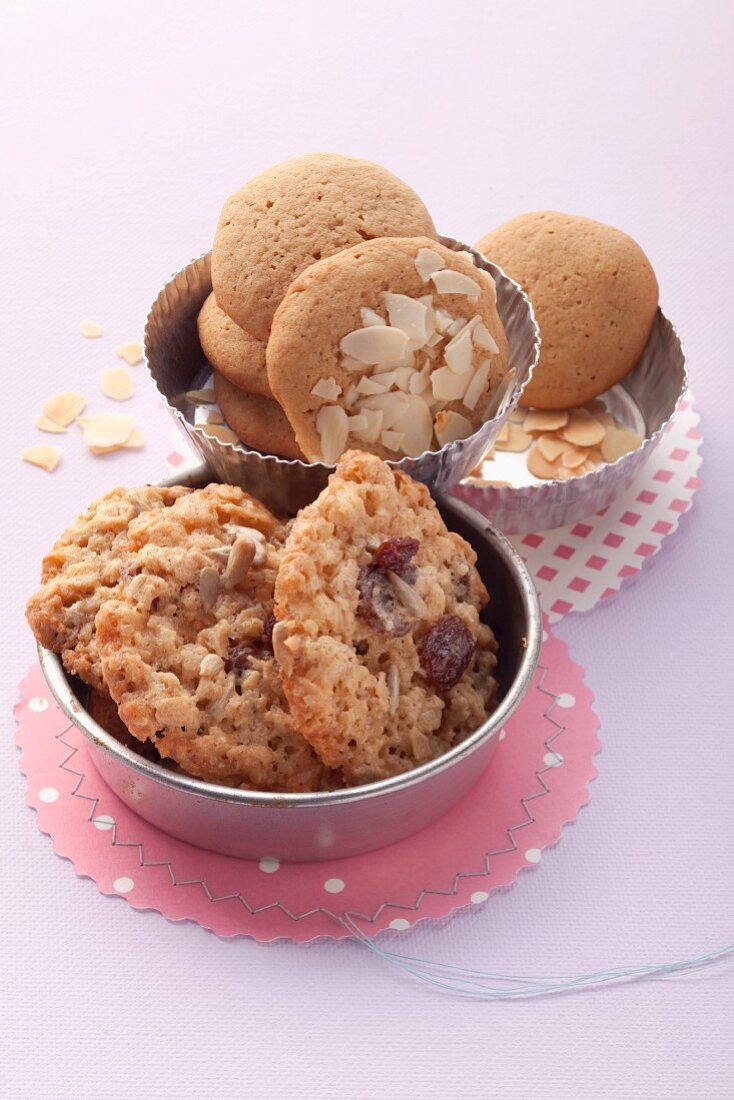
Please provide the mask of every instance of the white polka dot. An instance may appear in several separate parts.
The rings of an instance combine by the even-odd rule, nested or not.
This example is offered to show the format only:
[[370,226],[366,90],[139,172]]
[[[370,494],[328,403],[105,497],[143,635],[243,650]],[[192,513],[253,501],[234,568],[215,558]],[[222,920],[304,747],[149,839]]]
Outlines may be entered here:
[[49,703],[48,699],[39,696],[30,699],[28,705],[30,710],[36,712],[42,712],[48,709]]
[[506,730],[503,728],[499,733],[497,738],[501,741],[505,739],[506,735]]
[[563,763],[564,759],[562,755],[553,751],[550,751],[544,755],[544,762],[547,767],[558,767]]
[[119,877],[113,883],[113,888],[116,892],[124,894],[130,892],[134,886],[134,881],[128,877]]
[[486,901],[489,896],[488,892],[484,891],[477,891],[471,894],[471,902],[474,904],[480,904]]
[[540,849],[532,848],[525,851],[525,859],[530,863],[536,863],[540,862],[542,853]]
[[576,701],[575,697],[568,693],[562,693],[557,698],[557,705],[565,709],[571,708],[575,705]]
[[339,893],[345,889],[345,885],[344,881],[338,878],[330,878],[324,884],[324,888],[327,892],[335,894]]
[[390,923],[389,927],[392,929],[402,931],[408,929],[410,925],[409,921],[403,918],[394,918]]
[[39,790],[39,799],[45,803],[54,803],[59,797],[59,793],[57,789],[51,787],[47,787]]
[[115,826],[115,819],[108,815],[100,815],[95,818],[93,822],[95,827],[101,831],[105,831],[111,829]]
[[259,862],[259,869],[266,874],[270,874],[278,871],[280,864],[278,859],[274,857],[262,857]]

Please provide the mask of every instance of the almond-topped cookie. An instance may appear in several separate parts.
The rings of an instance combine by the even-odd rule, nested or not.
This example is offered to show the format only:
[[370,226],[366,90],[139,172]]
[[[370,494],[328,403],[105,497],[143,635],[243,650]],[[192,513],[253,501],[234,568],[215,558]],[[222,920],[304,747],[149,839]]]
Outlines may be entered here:
[[269,384],[294,429],[299,446],[309,460],[332,464],[351,446],[394,460],[438,450],[448,442],[469,436],[482,425],[490,399],[508,370],[508,345],[496,306],[495,284],[489,274],[476,267],[470,255],[451,250],[426,237],[370,240],[310,266],[294,280],[275,314],[266,353]]
[[268,791],[310,791],[334,784],[334,779],[294,727],[273,653],[273,595],[276,574],[282,557],[285,528],[264,506],[237,487],[213,484],[189,494],[163,514],[142,516],[129,526],[124,564],[125,580],[116,598],[103,603],[95,622],[105,682],[127,728],[139,740],[151,740],[162,756],[175,760],[188,774]]
[[36,639],[43,645],[60,655],[66,669],[97,689],[104,690],[94,630],[95,615],[105,600],[114,594],[121,576],[121,546],[130,522],[142,513],[167,507],[191,491],[184,487],[161,488],[153,486],[143,486],[130,490],[118,487],[95,501],[61,536],[42,563],[41,588],[28,601],[26,616]]
[[352,451],[342,457],[324,492],[293,521],[275,584],[275,653],[280,665],[285,690],[296,725],[328,766],[341,769],[348,783],[363,783],[399,774],[440,755],[479,726],[494,706],[497,688],[494,676],[496,645],[492,631],[478,617],[489,597],[475,566],[476,554],[460,536],[448,531],[427,488],[369,454]]

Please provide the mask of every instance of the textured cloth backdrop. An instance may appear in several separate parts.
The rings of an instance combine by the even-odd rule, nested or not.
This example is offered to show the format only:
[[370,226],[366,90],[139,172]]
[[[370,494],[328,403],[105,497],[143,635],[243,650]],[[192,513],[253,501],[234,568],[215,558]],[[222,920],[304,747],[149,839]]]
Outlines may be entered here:
[[[4,4],[0,65],[2,87],[4,374],[9,407],[3,432],[2,738],[0,992],[5,1007],[0,1092],[9,1097],[283,1096],[325,1097],[723,1097],[730,1094],[733,970],[529,1003],[467,1004],[416,986],[355,946],[271,947],[228,941],[105,897],[54,856],[25,809],[11,731],[15,688],[35,654],[21,615],[44,550],[75,511],[112,484],[154,478],[163,472],[170,427],[140,366],[130,406],[148,440],[146,449],[95,460],[84,452],[75,428],[61,439],[64,461],[52,476],[20,463],[21,448],[42,441],[31,423],[45,396],[76,387],[94,400],[102,367],[115,365],[113,346],[138,337],[150,299],[171,271],[209,246],[223,198],[255,171],[296,153],[327,148],[379,160],[418,188],[443,232],[471,241],[518,211],[547,207],[584,214],[621,226],[641,242],[658,272],[664,306],[684,338],[705,439],[702,489],[678,533],[627,591],[587,616],[557,626],[596,692],[604,746],[590,806],[536,870],[483,907],[397,941],[416,954],[521,974],[579,972],[614,964],[662,962],[719,946],[732,934],[731,674],[732,398],[729,361],[732,222],[732,8],[723,2],[525,3],[337,3],[33,3]],[[104,325],[104,339],[83,341],[77,326],[86,317]]]

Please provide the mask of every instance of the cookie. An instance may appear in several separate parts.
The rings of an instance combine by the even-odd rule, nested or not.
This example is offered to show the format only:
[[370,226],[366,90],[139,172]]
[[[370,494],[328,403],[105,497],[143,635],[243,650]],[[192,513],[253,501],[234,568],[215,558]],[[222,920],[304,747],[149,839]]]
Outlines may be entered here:
[[226,200],[217,228],[212,253],[212,280],[218,304],[239,325],[261,341],[267,341],[274,312],[292,281],[301,271],[315,261],[366,240],[388,236],[436,236],[434,225],[425,205],[410,187],[379,165],[364,160],[327,153],[318,153],[282,162],[256,176]]
[[521,215],[482,237],[476,247],[520,284],[532,300],[542,339],[540,359],[519,403],[526,407],[565,409],[586,403],[622,380],[637,364],[646,344],[658,309],[658,283],[649,261],[637,243],[619,229],[582,217],[547,211]]
[[142,513],[167,507],[191,491],[183,487],[163,488],[145,486],[130,490],[117,488],[94,502],[61,536],[42,564],[41,587],[28,602],[26,615],[35,637],[41,644],[59,654],[66,669],[97,689],[104,688],[94,630],[95,615],[104,601],[116,590],[121,574],[121,545],[130,522]]
[[477,728],[494,705],[497,687],[494,677],[496,644],[491,630],[478,617],[489,597],[475,567],[476,554],[462,538],[448,531],[427,489],[374,456],[353,450],[342,457],[324,492],[294,520],[276,582],[277,652],[286,693],[296,725],[326,763],[341,770],[349,784],[379,780],[408,770],[437,757]]
[[200,343],[209,363],[234,385],[251,394],[272,397],[265,366],[265,345],[237,325],[217,304],[213,292],[206,300],[198,316],[198,331]]
[[508,369],[507,341],[496,308],[494,280],[476,267],[468,254],[453,251],[425,237],[370,240],[312,265],[293,281],[275,315],[266,354],[269,383],[293,427],[301,449],[309,460],[333,464],[348,447],[357,447],[391,460],[439,449],[447,442],[470,435],[483,423],[490,399]]
[[274,399],[244,392],[236,387],[226,377],[215,373],[214,388],[217,401],[228,425],[246,446],[267,454],[274,454],[287,459],[304,459],[303,454],[297,444],[294,432],[282,408]]
[[182,499],[164,512],[141,516],[128,527],[124,583],[115,599],[106,600],[96,616],[96,630],[105,682],[127,728],[139,741],[151,740],[163,757],[172,758],[190,775],[271,791],[316,791],[329,779],[318,757],[294,727],[283,692],[279,670],[272,653],[272,614],[275,577],[282,554],[285,527],[262,505],[238,488],[213,484]]

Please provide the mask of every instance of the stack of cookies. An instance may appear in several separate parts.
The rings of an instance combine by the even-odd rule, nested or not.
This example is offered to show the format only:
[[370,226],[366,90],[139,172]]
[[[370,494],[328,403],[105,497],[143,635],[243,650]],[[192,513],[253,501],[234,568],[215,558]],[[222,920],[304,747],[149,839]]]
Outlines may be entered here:
[[198,318],[200,342],[215,375],[214,391],[226,423],[246,446],[285,458],[332,464],[351,446],[391,459],[419,455],[476,432],[508,367],[507,340],[497,313],[494,282],[468,255],[440,245],[429,211],[411,188],[379,165],[339,155],[315,154],[283,162],[255,177],[226,200],[212,248],[212,291]]
[[333,789],[388,778],[436,758],[478,728],[496,704],[496,642],[480,614],[490,597],[476,569],[476,554],[460,536],[448,531],[427,489],[371,454],[346,452],[321,496],[285,523],[239,487],[215,483],[194,491],[185,487],[117,489],[94,503],[64,534],[44,560],[40,589],[28,602],[27,617],[37,640],[60,655],[66,670],[90,686],[89,712],[110,732],[147,756],[209,781],[265,791],[298,792]]

